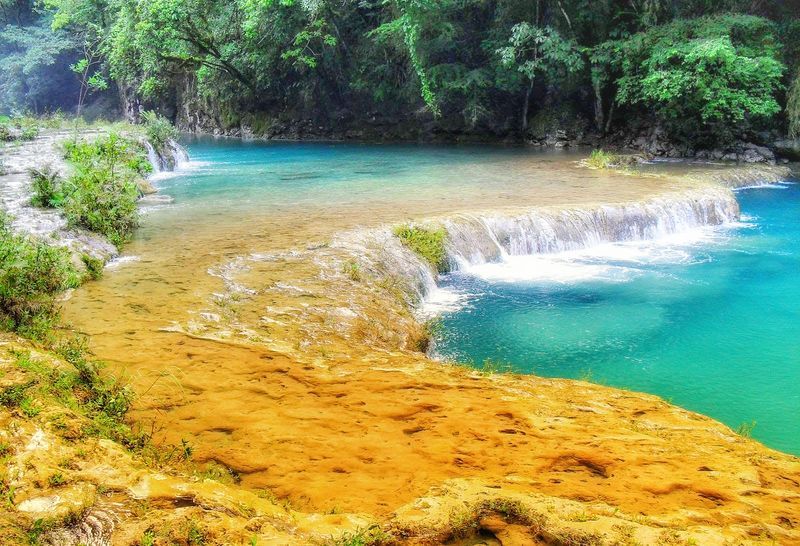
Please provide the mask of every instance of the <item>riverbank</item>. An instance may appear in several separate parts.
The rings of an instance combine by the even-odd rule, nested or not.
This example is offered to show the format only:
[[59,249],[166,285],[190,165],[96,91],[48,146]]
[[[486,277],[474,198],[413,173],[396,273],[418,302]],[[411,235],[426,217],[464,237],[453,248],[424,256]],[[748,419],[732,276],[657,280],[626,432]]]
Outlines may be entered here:
[[[602,210],[598,203],[616,203],[616,210],[646,210],[641,201],[683,198],[722,204],[719,222],[739,212],[728,191],[712,185],[705,194],[684,172],[670,178],[586,171],[569,159],[536,161],[496,159],[505,186],[456,192],[449,188],[413,192],[398,182],[408,210],[387,199],[391,186],[378,187],[379,199],[360,187],[360,204],[318,208],[302,194],[291,193],[298,206],[282,203],[283,194],[268,187],[275,210],[265,208],[250,190],[236,190],[256,202],[252,210],[227,202],[214,192],[207,200],[234,211],[226,216],[210,205],[192,215],[188,195],[176,192],[176,207],[153,213],[125,252],[139,260],[109,271],[105,279],[76,290],[66,307],[66,319],[92,336],[92,347],[114,374],[128,376],[138,396],[130,421],[152,429],[156,446],[191,446],[190,460],[202,473],[193,477],[179,467],[162,471],[176,477],[170,490],[142,489],[143,475],[123,471],[115,482],[104,474],[72,478],[92,485],[99,494],[87,496],[86,507],[116,501],[110,510],[119,521],[107,542],[126,544],[143,537],[151,525],[154,541],[190,542],[190,517],[208,545],[243,541],[312,543],[333,535],[348,545],[346,536],[377,523],[385,534],[371,543],[435,544],[479,533],[502,544],[567,543],[723,544],[725,540],[758,542],[761,536],[788,543],[797,539],[800,461],[740,436],[711,419],[672,406],[654,397],[580,382],[501,374],[432,361],[421,353],[426,335],[411,304],[419,304],[421,276],[433,278],[429,267],[393,235],[392,223],[434,221],[466,226],[555,210],[569,196],[573,209]],[[57,496],[61,486],[23,471],[12,502]],[[45,411],[34,417],[29,431],[14,440],[14,453],[24,453],[38,427],[55,444]],[[107,469],[128,464],[89,449],[91,464]],[[275,503],[259,504],[251,493],[264,490],[292,506],[291,515]],[[493,169],[475,161],[462,167],[473,177],[495,178]],[[304,180],[314,180],[315,161],[303,156]],[[3,409],[5,418],[25,422],[24,411]],[[34,464],[66,476],[73,474],[44,461]],[[767,173],[752,171],[741,180],[762,180]],[[547,171],[542,183],[532,184],[531,173]],[[89,518],[85,512],[66,527],[79,527]],[[33,511],[20,515],[28,523],[44,514]],[[298,176],[291,164],[278,177]],[[323,168],[335,171],[335,164],[323,155]],[[494,212],[470,216],[476,205]],[[426,165],[418,155],[415,177]],[[207,179],[209,190],[219,182],[204,172]],[[234,176],[223,169],[220,181]]]
[[[31,170],[48,169],[63,180],[75,170],[66,159],[65,144],[75,141],[95,141],[115,132],[146,147],[148,151],[148,158],[155,173],[175,169],[176,162],[185,160],[185,151],[171,140],[162,152],[158,151],[147,140],[142,129],[126,124],[109,125],[83,129],[47,128],[37,129],[38,136],[31,140],[18,140],[0,148],[0,162],[6,166],[0,174],[0,209],[11,218],[11,227],[15,232],[36,237],[52,245],[65,248],[76,257],[76,265],[81,263],[81,256],[85,255],[105,263],[119,254],[119,249],[107,237],[79,226],[69,225],[62,209],[55,207],[37,207],[31,202],[34,194]],[[158,191],[146,179],[137,179],[139,197],[145,197]]]

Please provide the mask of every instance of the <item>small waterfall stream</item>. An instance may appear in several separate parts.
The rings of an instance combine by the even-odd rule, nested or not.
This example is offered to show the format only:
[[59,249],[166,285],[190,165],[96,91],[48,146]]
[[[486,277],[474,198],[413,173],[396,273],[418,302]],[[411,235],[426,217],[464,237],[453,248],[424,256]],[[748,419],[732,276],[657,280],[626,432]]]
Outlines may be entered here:
[[447,253],[451,269],[460,269],[473,264],[501,261],[507,256],[546,254],[587,248],[606,243],[651,240],[699,227],[717,225],[738,220],[739,214],[738,202],[730,190],[722,187],[707,187],[670,196],[653,199],[638,203],[562,209],[538,208],[519,215],[461,215],[442,221],[447,233]]
[[[461,214],[423,223],[422,227],[444,227],[446,234],[446,253],[451,271],[467,270],[474,265],[490,263],[503,263],[511,257],[553,254],[566,251],[585,249],[608,243],[654,240],[705,226],[715,226],[738,221],[740,212],[738,202],[732,190],[722,186],[709,184],[639,202],[571,208],[539,207],[518,214],[498,213]],[[437,275],[425,261],[402,244],[389,228],[352,232],[337,239],[333,244],[359,257],[374,274],[405,279],[409,304],[419,311],[432,297],[437,298]]]
[[188,152],[179,144],[173,140],[168,140],[160,151],[155,148],[150,142],[145,139],[142,143],[147,152],[148,159],[153,168],[153,173],[156,174],[166,171],[170,171],[174,170],[182,164],[188,161]]
[[148,159],[153,169],[153,173],[157,173],[161,172],[162,161],[160,157],[153,146],[149,141],[145,140],[144,139],[143,144],[147,151]]

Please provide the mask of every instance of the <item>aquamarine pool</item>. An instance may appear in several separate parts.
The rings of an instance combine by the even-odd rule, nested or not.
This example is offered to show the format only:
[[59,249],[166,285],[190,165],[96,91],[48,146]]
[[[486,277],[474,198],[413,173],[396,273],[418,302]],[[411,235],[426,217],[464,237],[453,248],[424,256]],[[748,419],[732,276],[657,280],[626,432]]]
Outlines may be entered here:
[[508,364],[516,371],[554,377],[584,378],[614,386],[657,394],[678,405],[715,417],[733,427],[755,422],[752,435],[769,446],[800,455],[800,185],[788,184],[775,188],[748,189],[738,192],[744,221],[735,227],[702,229],[658,242],[614,244],[584,251],[547,256],[522,256],[503,263],[485,264],[444,278],[442,286],[462,298],[461,308],[443,315],[443,328],[435,350],[442,356],[481,364],[487,360]]

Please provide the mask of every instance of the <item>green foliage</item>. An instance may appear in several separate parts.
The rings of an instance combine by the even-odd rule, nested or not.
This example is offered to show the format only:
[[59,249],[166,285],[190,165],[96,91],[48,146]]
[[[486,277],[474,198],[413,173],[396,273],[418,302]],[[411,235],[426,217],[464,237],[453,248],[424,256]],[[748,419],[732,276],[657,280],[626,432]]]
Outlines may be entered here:
[[358,262],[354,260],[350,260],[343,265],[343,271],[347,277],[353,281],[358,282],[363,279],[361,268]]
[[754,430],[756,426],[756,421],[752,421],[750,422],[744,422],[739,425],[736,430],[736,433],[741,436],[747,438],[751,438]]
[[58,172],[54,170],[51,166],[46,166],[38,169],[34,168],[29,170],[29,175],[31,179],[33,191],[33,196],[31,200],[31,204],[36,207],[55,208],[63,204],[64,197],[62,191],[62,180]]
[[153,111],[146,111],[142,113],[142,120],[144,124],[145,132],[148,141],[158,150],[163,150],[166,144],[171,140],[176,140],[179,136],[177,130],[169,120]]
[[186,539],[188,545],[193,546],[201,546],[205,544],[207,540],[205,531],[193,520],[188,520]]
[[29,141],[34,139],[38,136],[40,129],[38,119],[28,116],[15,116],[4,119],[0,119],[0,142]]
[[6,218],[0,218],[0,329],[15,331],[39,339],[47,332],[58,316],[58,307],[56,299],[59,293],[78,284],[79,276],[70,261],[68,252],[64,249],[52,247],[40,241],[13,234],[8,226]]
[[113,439],[131,448],[141,447],[142,439],[123,422],[134,395],[129,387],[115,378],[102,375],[103,363],[90,359],[85,339],[76,335],[63,340],[53,347],[56,353],[64,359],[71,367],[61,368],[38,362],[28,355],[20,355],[18,362],[19,366],[34,374],[42,391],[64,403],[67,407],[81,411],[90,421],[90,425],[84,430],[85,434]]
[[497,50],[504,66],[511,67],[523,74],[528,80],[533,80],[538,75],[548,75],[552,77],[565,73],[573,73],[579,71],[583,66],[583,59],[576,44],[570,40],[566,40],[556,31],[549,27],[535,27],[525,21],[514,26],[511,30],[511,35],[508,40],[508,45]]
[[30,110],[40,113],[49,110],[53,110],[65,104],[65,95],[72,96],[77,95],[77,89],[66,67],[78,52],[75,38],[65,31],[53,31],[50,27],[50,17],[46,14],[38,16],[32,13],[28,21],[20,25],[0,23],[0,111],[15,112]]
[[337,39],[326,31],[327,23],[324,19],[317,19],[296,35],[291,48],[283,52],[281,56],[282,59],[291,61],[294,66],[302,66],[313,69],[317,67],[319,58],[321,54],[321,50],[326,47],[335,47],[337,44]]
[[[0,111],[49,110],[62,87],[82,102],[88,93],[107,87],[109,77],[147,103],[200,109],[217,115],[219,124],[230,129],[246,122],[263,133],[292,121],[309,120],[326,127],[338,127],[339,120],[362,122],[401,120],[425,123],[425,129],[447,135],[467,130],[500,137],[517,131],[520,119],[525,130],[529,115],[568,102],[579,117],[592,119],[600,132],[653,115],[677,138],[715,141],[764,127],[785,105],[789,120],[798,118],[797,100],[785,103],[781,92],[783,61],[794,71],[800,48],[800,25],[792,3],[705,0],[613,2],[564,1],[398,0],[354,3],[280,0],[169,0],[141,1],[45,0],[46,11],[36,10],[30,0],[16,3],[21,14],[0,36]],[[177,94],[185,104],[171,104],[178,82],[189,92]],[[45,68],[59,68],[57,82],[47,81]],[[67,66],[80,75],[77,84]],[[64,72],[73,79],[63,84]]]
[[140,546],[155,546],[156,540],[156,535],[154,529],[147,529],[143,534],[140,540]]
[[112,133],[93,142],[74,142],[67,145],[67,158],[75,168],[75,174],[64,183],[64,211],[70,225],[80,226],[108,237],[111,242],[118,246],[128,241],[138,223],[138,212],[136,204],[138,197],[137,179],[142,173],[146,160],[144,152],[139,144]]
[[57,472],[49,476],[48,480],[48,484],[52,487],[59,487],[65,484],[66,480],[62,473]]
[[586,161],[587,166],[596,169],[606,169],[619,164],[619,156],[610,152],[606,152],[601,149],[596,149],[591,152],[589,157]]
[[606,63],[607,69],[616,74],[617,100],[620,104],[639,105],[653,109],[676,135],[695,139],[704,131],[713,133],[714,138],[725,137],[727,128],[746,119],[768,118],[781,111],[775,95],[780,88],[784,66],[779,59],[780,48],[773,23],[761,18],[739,14],[681,20],[640,33],[621,41],[603,44],[594,55],[595,65]]
[[445,246],[446,234],[445,229],[441,227],[435,228],[429,228],[413,225],[402,225],[394,228],[394,235],[398,237],[404,245],[421,257],[433,267],[435,271],[442,273],[448,271],[448,266]]
[[102,277],[105,263],[102,259],[93,257],[87,254],[82,254],[81,259],[85,266],[89,278],[96,281]]

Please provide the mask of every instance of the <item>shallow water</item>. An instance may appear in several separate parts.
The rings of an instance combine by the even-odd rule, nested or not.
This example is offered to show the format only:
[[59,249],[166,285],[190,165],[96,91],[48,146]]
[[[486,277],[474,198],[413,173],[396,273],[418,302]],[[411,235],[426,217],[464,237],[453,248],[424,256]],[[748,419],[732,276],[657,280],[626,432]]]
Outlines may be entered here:
[[[656,178],[622,176],[579,168],[577,161],[585,155],[579,152],[539,152],[517,147],[438,146],[244,142],[237,139],[198,138],[186,142],[191,161],[176,173],[160,173],[154,181],[162,196],[172,196],[174,203],[143,206],[143,221],[132,242],[125,247],[122,260],[112,265],[102,280],[88,284],[76,291],[66,309],[66,317],[87,333],[98,334],[93,342],[99,355],[112,361],[134,363],[138,369],[160,366],[153,339],[163,327],[195,320],[199,312],[211,311],[209,300],[226,288],[217,271],[241,257],[327,244],[336,232],[475,209],[515,209],[526,206],[632,200],[681,184]],[[291,280],[314,273],[313,268],[294,265],[273,272],[263,283]],[[143,363],[136,348],[145,343],[156,351]]]
[[[65,319],[91,336],[91,347],[115,372],[128,376],[138,395],[132,417],[139,424],[155,423],[156,443],[176,443],[185,438],[193,445],[195,463],[217,461],[239,472],[246,487],[269,487],[278,495],[314,509],[393,510],[397,503],[415,498],[441,479],[476,471],[451,456],[458,449],[484,450],[463,431],[482,429],[486,421],[497,418],[492,404],[476,422],[465,423],[462,415],[475,415],[476,392],[457,381],[461,373],[430,363],[418,352],[401,349],[418,326],[386,277],[349,278],[341,264],[379,249],[340,244],[364,234],[388,231],[364,229],[416,219],[478,211],[515,215],[532,207],[586,206],[642,200],[697,184],[673,178],[623,175],[588,170],[576,165],[583,152],[538,152],[523,148],[443,146],[264,143],[203,139],[187,143],[192,161],[176,174],[160,174],[155,183],[174,203],[145,206],[142,226],[101,280],[85,284],[65,303]],[[515,455],[525,442],[506,445],[502,431],[496,439],[527,469],[528,456]],[[485,473],[508,472],[508,460],[490,456]],[[712,168],[707,166],[669,165],[655,168],[678,173]],[[394,238],[377,242],[409,256]],[[448,408],[431,423],[428,408]],[[417,420],[426,437],[412,442]]]
[[775,448],[800,455],[800,231],[800,184],[738,191],[744,222],[726,227],[698,229],[657,241],[614,244],[550,255],[512,256],[499,263],[479,264],[449,276],[442,284],[451,301],[460,302],[460,309],[443,314],[443,328],[435,350],[444,357],[470,361],[481,367],[486,359],[521,372],[554,377],[581,378],[659,395],[681,406],[712,416],[733,427],[755,422],[752,436]]

